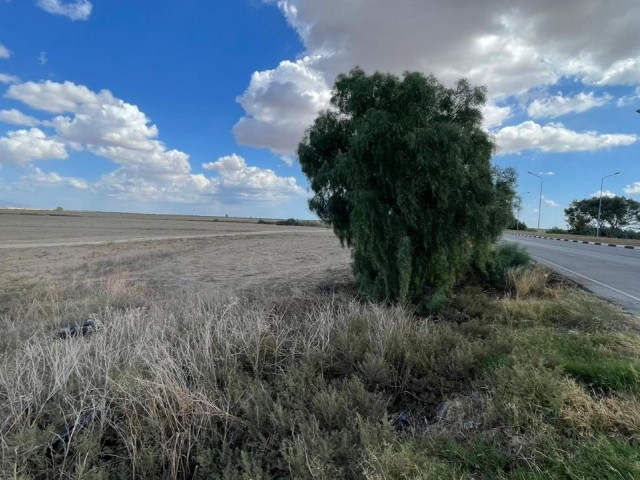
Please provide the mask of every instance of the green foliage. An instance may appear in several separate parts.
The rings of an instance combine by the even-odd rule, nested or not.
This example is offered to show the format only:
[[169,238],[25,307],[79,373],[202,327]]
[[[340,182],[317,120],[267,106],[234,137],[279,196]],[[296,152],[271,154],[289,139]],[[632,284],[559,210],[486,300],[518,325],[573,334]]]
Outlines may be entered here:
[[276,225],[295,226],[301,226],[304,224],[294,218],[288,218],[290,219],[276,221]]
[[566,234],[567,232],[567,231],[558,227],[553,227],[551,228],[546,230],[546,233],[551,234]]
[[357,68],[346,75],[340,75],[334,86],[331,109],[320,114],[297,149],[300,162],[315,194],[309,203],[310,208],[325,222],[331,225],[343,245],[353,247],[354,272],[360,292],[373,299],[406,302],[427,306],[440,303],[475,256],[482,256],[496,240],[512,218],[515,171],[492,168],[491,161],[494,145],[490,135],[483,130],[481,108],[485,102],[485,89],[473,86],[461,79],[454,88],[446,88],[433,77],[414,72],[405,73],[402,78],[380,73],[369,75]]
[[520,221],[515,218],[513,218],[510,222],[507,227],[507,229],[514,230],[526,231],[528,228],[526,224],[522,221]]
[[[637,225],[640,223],[640,202],[621,196],[613,197],[602,197],[601,201],[602,203],[600,216],[602,224],[608,227],[609,233],[614,233],[626,227]],[[565,211],[565,215],[572,232],[579,234],[586,234],[597,227],[598,212],[600,204],[600,198],[596,197],[593,197],[581,200],[574,200]]]
[[507,284],[507,272],[512,268],[526,266],[531,263],[531,259],[525,248],[515,243],[508,243],[504,242],[497,245],[492,248],[484,258],[478,260],[475,265],[474,270],[475,276],[482,283],[495,288],[505,288]]

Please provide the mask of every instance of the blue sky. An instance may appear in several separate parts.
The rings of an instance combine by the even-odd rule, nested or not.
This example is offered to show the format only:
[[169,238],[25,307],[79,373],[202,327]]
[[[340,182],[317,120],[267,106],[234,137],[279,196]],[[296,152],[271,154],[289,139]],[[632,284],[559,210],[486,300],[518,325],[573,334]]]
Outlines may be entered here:
[[139,2],[120,0],[0,0],[0,203],[38,207],[101,210],[310,218],[306,205],[307,184],[294,155],[296,144],[319,111],[327,106],[334,77],[358,64],[369,71],[423,70],[450,84],[462,75],[490,90],[485,122],[499,146],[494,163],[517,168],[524,204],[521,218],[530,225],[536,225],[540,179],[527,174],[529,170],[544,177],[542,227],[564,226],[563,208],[573,200],[597,193],[602,176],[618,171],[622,174],[605,179],[605,193],[640,197],[640,91],[640,33],[634,20],[640,17],[640,3],[634,0],[596,1],[584,0],[550,1],[462,0],[458,2],[361,0],[266,0]]

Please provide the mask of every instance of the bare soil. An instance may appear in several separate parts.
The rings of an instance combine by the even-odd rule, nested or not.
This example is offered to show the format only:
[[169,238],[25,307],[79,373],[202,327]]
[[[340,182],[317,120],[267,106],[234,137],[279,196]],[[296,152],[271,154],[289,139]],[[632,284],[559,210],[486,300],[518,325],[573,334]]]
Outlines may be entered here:
[[330,229],[323,228],[264,225],[239,220],[215,221],[208,217],[191,217],[92,213],[56,215],[29,212],[0,214],[0,295],[0,299],[13,291],[41,282],[102,281],[109,278],[124,278],[128,283],[152,289],[161,288],[211,287],[216,289],[283,288],[292,289],[348,277],[351,252],[342,248]]

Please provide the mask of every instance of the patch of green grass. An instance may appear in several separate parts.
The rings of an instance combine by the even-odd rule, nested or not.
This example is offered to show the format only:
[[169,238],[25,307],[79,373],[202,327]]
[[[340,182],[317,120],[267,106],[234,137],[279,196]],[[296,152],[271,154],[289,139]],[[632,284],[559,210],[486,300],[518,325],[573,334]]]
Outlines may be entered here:
[[576,479],[620,480],[634,480],[640,477],[640,451],[637,446],[624,439],[617,439],[600,436],[594,440],[582,441],[567,441],[559,444],[549,443],[540,456],[540,468],[550,477]]

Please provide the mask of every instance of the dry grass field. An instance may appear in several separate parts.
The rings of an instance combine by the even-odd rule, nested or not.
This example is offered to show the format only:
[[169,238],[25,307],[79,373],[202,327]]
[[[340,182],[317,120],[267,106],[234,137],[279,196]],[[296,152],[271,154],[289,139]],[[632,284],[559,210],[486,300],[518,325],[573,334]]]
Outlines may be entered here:
[[317,283],[346,274],[350,260],[349,252],[341,247],[330,230],[324,228],[296,227],[256,224],[254,219],[220,219],[205,217],[184,217],[152,215],[83,213],[11,212],[0,212],[0,294],[44,282],[98,282],[115,275],[126,278],[140,288],[180,288],[196,286],[213,290],[234,290],[267,285],[271,288],[282,287],[301,287],[309,282]]
[[[460,285],[450,305],[437,315],[418,317],[407,307],[368,303],[356,295],[349,270],[350,257],[329,230],[169,217],[75,214],[60,216],[14,214],[0,216],[0,478],[19,480],[80,479],[396,479],[640,479],[640,329],[636,319],[534,266],[507,269],[500,289],[475,284]],[[58,338],[58,328],[68,324],[79,326],[89,318],[99,329]]]

